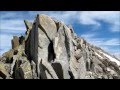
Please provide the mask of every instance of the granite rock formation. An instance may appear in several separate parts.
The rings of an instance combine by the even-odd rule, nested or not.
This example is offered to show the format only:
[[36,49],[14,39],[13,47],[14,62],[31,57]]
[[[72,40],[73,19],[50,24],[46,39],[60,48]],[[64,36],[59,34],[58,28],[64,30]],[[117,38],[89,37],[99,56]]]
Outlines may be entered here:
[[11,40],[12,45],[12,49],[7,52],[4,53],[0,59],[0,79],[120,79],[120,61],[116,58],[115,58],[100,48],[99,48],[88,43],[83,38],[79,37],[75,34],[73,29],[71,25],[66,25],[62,22],[56,20],[46,15],[40,14],[41,15],[38,14],[35,19],[33,23],[26,20],[24,22],[27,30],[25,31],[26,35],[20,37],[14,36],[12,42]]

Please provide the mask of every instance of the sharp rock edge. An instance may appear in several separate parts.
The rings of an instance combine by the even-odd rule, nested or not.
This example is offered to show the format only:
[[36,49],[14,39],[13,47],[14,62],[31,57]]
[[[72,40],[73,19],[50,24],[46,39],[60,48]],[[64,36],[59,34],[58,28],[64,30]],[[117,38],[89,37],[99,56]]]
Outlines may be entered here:
[[32,23],[28,21],[24,21],[27,30],[26,30],[25,34],[27,35],[18,37],[16,36],[13,37],[13,41],[11,39],[12,49],[7,52],[4,53],[0,59],[0,79],[120,79],[120,61],[103,51],[103,50],[88,43],[82,38],[77,36],[74,32],[74,31],[71,25],[67,26],[62,22],[56,20],[46,15],[40,14],[39,16],[39,13],[36,17],[35,21]]

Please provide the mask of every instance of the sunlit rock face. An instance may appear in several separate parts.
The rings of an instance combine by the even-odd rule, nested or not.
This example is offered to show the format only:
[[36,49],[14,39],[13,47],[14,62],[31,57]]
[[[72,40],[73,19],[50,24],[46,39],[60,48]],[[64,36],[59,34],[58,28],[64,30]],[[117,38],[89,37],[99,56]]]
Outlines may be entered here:
[[83,38],[79,37],[75,34],[73,29],[71,25],[66,25],[62,22],[52,19],[52,17],[46,15],[40,14],[41,15],[38,14],[35,19],[33,23],[26,20],[24,22],[27,30],[25,31],[26,35],[20,37],[14,36],[12,42],[11,40],[12,45],[12,49],[7,52],[4,53],[0,59],[0,79],[120,79],[120,61],[116,58],[110,55],[104,51],[100,48],[94,46],[86,42]]

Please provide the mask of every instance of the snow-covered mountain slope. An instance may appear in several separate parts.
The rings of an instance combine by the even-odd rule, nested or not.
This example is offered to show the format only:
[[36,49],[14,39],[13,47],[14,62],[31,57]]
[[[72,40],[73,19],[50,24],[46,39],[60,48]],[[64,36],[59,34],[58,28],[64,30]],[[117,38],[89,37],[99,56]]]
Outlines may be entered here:
[[120,61],[116,59],[110,55],[108,55],[108,54],[101,51],[98,52],[102,54],[106,57],[106,58],[113,62],[114,62],[118,65],[120,66]]

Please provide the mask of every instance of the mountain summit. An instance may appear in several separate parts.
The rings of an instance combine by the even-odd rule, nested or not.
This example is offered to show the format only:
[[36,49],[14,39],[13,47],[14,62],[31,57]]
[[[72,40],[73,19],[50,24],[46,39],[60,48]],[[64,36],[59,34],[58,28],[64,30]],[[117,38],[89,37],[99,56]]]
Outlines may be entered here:
[[12,49],[11,49],[7,52],[4,53],[0,59],[0,79],[120,79],[120,61],[116,58],[112,56],[100,48],[94,46],[86,42],[83,38],[79,37],[75,34],[73,29],[71,25],[66,25],[62,22],[56,20],[46,15],[40,14],[41,15],[38,14],[35,19],[33,23],[26,20],[24,20],[25,25],[27,30],[25,31],[26,35],[24,36],[16,37],[18,36],[13,36],[13,40],[11,40],[12,45]]

